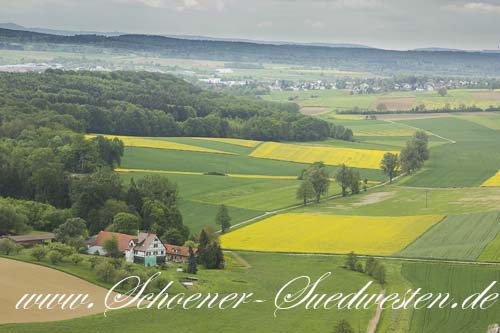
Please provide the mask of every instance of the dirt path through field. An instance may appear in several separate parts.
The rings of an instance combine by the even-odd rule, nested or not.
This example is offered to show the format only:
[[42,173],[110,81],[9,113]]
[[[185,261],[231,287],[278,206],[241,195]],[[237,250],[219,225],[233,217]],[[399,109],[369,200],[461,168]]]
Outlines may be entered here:
[[[0,317],[0,324],[11,323],[43,322],[64,320],[99,313],[103,313],[105,309],[104,301],[107,290],[68,274],[52,269],[38,265],[26,263],[10,259],[0,258],[0,302],[1,306]],[[81,294],[88,294],[94,305],[90,310],[86,306],[73,310],[63,310],[59,309],[47,310],[39,310],[34,308],[27,310],[17,310],[15,306],[22,296],[27,293],[31,294],[36,293],[42,293],[46,294],[50,293]]]
[[[370,321],[367,329],[367,333],[375,333],[383,310],[380,304],[378,304],[377,307],[376,312],[374,316]],[[385,296],[385,289],[383,289],[379,294],[379,299],[380,299]]]

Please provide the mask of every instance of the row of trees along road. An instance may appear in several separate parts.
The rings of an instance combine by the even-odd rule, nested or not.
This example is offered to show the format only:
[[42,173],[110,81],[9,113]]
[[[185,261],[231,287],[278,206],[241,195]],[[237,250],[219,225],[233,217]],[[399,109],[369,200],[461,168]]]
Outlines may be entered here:
[[404,174],[410,174],[423,166],[424,162],[429,159],[428,136],[425,131],[417,131],[411,139],[407,142],[405,147],[401,150],[400,154],[386,153],[383,158],[380,166],[385,175],[389,178],[389,182],[392,183],[392,179],[402,172]]
[[[389,179],[390,184],[399,173],[409,174],[421,168],[425,161],[429,159],[428,136],[424,131],[417,131],[411,139],[406,144],[399,154],[389,152],[385,154],[380,164],[380,168]],[[330,176],[323,162],[315,162],[307,169],[303,170],[297,179],[302,180],[296,194],[297,199],[302,199],[305,206],[309,200],[314,199],[318,204],[322,195],[327,195],[330,183]],[[343,164],[342,163],[337,170],[334,176],[336,182],[341,188],[342,196],[346,197],[349,193],[356,194],[360,193],[362,183],[365,192],[367,188],[367,179],[361,180],[360,172]]]

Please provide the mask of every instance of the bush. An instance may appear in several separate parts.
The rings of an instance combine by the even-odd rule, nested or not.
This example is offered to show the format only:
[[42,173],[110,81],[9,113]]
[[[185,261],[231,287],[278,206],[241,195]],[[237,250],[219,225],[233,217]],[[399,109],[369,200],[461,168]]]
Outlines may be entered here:
[[74,254],[69,257],[69,258],[72,263],[76,265],[77,265],[82,262],[83,258],[82,259],[81,255],[77,254]]
[[57,252],[62,255],[61,256],[65,257],[69,257],[70,256],[76,252],[75,248],[72,247],[68,245],[57,242],[52,242],[48,247],[50,252],[51,251]]
[[60,252],[53,250],[48,253],[48,257],[49,261],[53,264],[56,264],[62,261],[62,256]]
[[211,172],[205,172],[204,175],[219,176],[228,176],[225,173],[213,171],[209,171]]
[[90,268],[93,269],[94,269],[101,260],[101,258],[97,256],[93,256],[89,257],[88,261],[90,265]]
[[11,240],[6,238],[2,239],[0,239],[0,254],[7,255],[18,253],[21,249],[22,247]]
[[100,280],[107,283],[111,283],[115,281],[114,280],[117,274],[116,270],[112,264],[107,261],[103,261],[96,265],[95,269],[97,277]]
[[48,250],[45,247],[41,246],[35,246],[31,251],[31,255],[35,260],[40,261],[47,256],[47,254]]

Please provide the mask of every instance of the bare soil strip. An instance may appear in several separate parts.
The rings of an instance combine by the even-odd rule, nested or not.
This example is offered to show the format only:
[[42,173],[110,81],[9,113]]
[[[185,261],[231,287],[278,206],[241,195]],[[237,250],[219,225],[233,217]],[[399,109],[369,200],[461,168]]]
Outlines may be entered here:
[[322,107],[302,107],[299,112],[305,115],[316,115],[325,112],[326,108]]
[[[107,290],[71,275],[46,267],[3,258],[0,258],[0,304],[2,304],[2,311],[0,311],[0,324],[57,321],[79,317],[92,314],[103,313],[105,310],[104,301]],[[85,305],[75,310],[63,310],[59,309],[47,310],[39,310],[34,308],[27,310],[16,310],[15,307],[17,303],[24,294],[32,294],[34,293],[53,294],[57,293],[72,294],[89,294],[89,298],[95,305],[89,310]]]
[[[380,304],[378,304],[377,307],[376,312],[374,316],[370,321],[367,329],[367,333],[376,333],[376,330],[383,310]],[[385,295],[385,291],[386,290],[382,289],[379,295],[379,299],[383,298]]]
[[483,92],[476,92],[472,93],[473,96],[479,99],[484,100],[489,100],[500,101],[500,91],[485,91]]
[[416,100],[414,97],[410,97],[406,98],[381,98],[376,100],[371,107],[376,110],[377,105],[381,104],[385,104],[385,105],[389,111],[403,111],[410,110],[413,106]]
[[384,120],[408,120],[419,119],[440,118],[449,117],[452,115],[449,113],[401,113],[399,114],[384,114],[376,115],[377,119]]

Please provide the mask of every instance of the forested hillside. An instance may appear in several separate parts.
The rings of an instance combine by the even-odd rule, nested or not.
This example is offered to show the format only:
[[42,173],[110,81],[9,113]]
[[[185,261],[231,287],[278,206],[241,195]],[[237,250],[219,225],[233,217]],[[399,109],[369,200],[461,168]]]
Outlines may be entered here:
[[333,135],[342,139],[349,139],[353,134],[335,127],[325,121],[301,115],[296,104],[267,102],[256,98],[233,97],[203,90],[171,75],[142,72],[68,72],[57,70],[49,70],[42,74],[32,73],[20,74],[0,73],[0,120],[6,120],[20,118],[43,121],[56,118],[69,128],[74,130],[95,133],[142,136],[174,136],[229,137],[264,140],[291,140],[300,141],[324,139]]
[[363,71],[381,74],[405,73],[465,75],[477,75],[500,76],[500,54],[474,52],[398,51],[358,48],[340,48],[313,46],[260,44],[256,43],[181,39],[147,35],[125,35],[108,37],[92,35],[62,36],[4,29],[0,29],[0,48],[12,49],[59,50],[74,52],[89,52],[91,47],[93,52],[150,53],[164,57],[219,60],[225,61],[292,64],[323,67],[349,71]]

